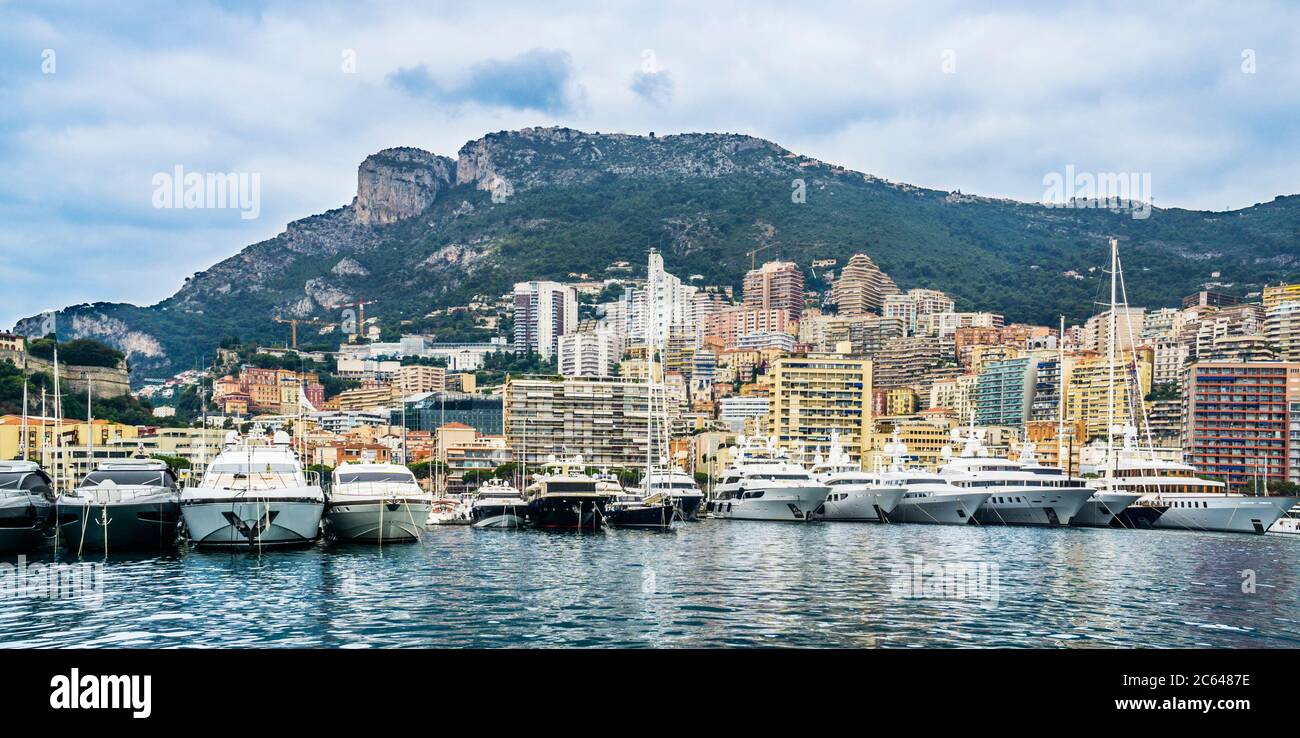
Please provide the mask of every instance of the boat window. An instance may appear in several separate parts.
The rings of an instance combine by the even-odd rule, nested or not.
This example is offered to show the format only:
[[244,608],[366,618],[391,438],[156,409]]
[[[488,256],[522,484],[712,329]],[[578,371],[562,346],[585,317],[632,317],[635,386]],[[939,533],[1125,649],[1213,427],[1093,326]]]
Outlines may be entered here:
[[80,487],[95,487],[107,482],[117,486],[174,486],[168,479],[170,474],[162,470],[113,470],[101,471],[97,470],[88,474],[80,483]]
[[25,474],[22,472],[10,472],[8,473],[0,473],[0,490],[7,489],[15,490],[20,488],[20,484]]
[[557,481],[548,481],[546,484],[546,492],[551,493],[590,492],[595,492],[595,483],[582,481],[569,482]]
[[50,489],[48,481],[40,474],[33,473],[28,475],[22,482],[22,489],[35,493],[42,494],[50,494]]
[[209,468],[209,472],[246,474],[253,473],[259,474],[272,473],[294,473],[298,471],[297,465],[293,463],[252,463],[254,464],[226,462],[222,463],[215,463]]
[[414,476],[410,471],[396,471],[372,472],[343,472],[338,474],[338,480],[340,484],[363,483],[382,483],[386,482],[409,483],[414,481]]

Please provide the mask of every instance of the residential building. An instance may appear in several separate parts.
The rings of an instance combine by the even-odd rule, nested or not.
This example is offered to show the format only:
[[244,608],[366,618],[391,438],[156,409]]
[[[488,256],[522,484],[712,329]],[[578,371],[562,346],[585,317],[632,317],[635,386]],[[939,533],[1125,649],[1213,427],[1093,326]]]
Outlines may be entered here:
[[1279,359],[1289,361],[1300,361],[1300,284],[1278,287],[1266,287],[1264,291],[1265,297],[1265,334],[1277,353]]
[[1184,450],[1187,460],[1201,473],[1222,479],[1236,487],[1248,487],[1258,479],[1261,483],[1290,480],[1293,476],[1291,449],[1296,440],[1291,437],[1291,407],[1300,400],[1300,362],[1198,362],[1189,368]]
[[1037,362],[1027,357],[987,362],[978,375],[976,390],[976,422],[980,425],[994,425],[1017,426],[1022,424],[1031,417],[1036,379]]
[[559,337],[576,329],[578,320],[577,293],[573,287],[550,281],[517,282],[514,287],[514,341],[516,350],[526,353],[536,353],[546,359],[551,359],[557,355]]
[[787,310],[792,321],[796,322],[801,318],[804,301],[804,275],[795,263],[775,261],[765,263],[758,268],[751,270],[745,275],[742,296],[743,306],[749,310]]
[[558,367],[560,374],[567,376],[609,376],[620,361],[625,349],[624,335],[611,330],[599,330],[565,334],[560,337]]
[[[531,377],[511,377],[506,382],[502,396],[506,441],[518,457],[530,465],[542,464],[549,457],[581,455],[587,465],[617,468],[642,468],[647,460],[647,437],[656,439],[651,453],[654,458],[667,452],[662,446],[662,411],[656,406],[653,416],[648,415],[650,385],[643,380],[619,377],[576,377],[562,379]],[[667,414],[670,425],[681,412],[680,406],[670,394]]]
[[[1066,403],[1067,421],[1082,422],[1086,439],[1105,438],[1111,417],[1111,372],[1108,357],[1089,352],[1075,356],[1074,364],[1068,375]],[[1140,347],[1136,351],[1117,354],[1114,375],[1114,423],[1119,424],[1126,422],[1138,425],[1141,419],[1135,416],[1136,402],[1140,402],[1151,390],[1151,349]],[[1130,390],[1136,384],[1138,391],[1135,396]]]
[[[890,277],[878,268],[866,254],[860,253],[852,256],[842,269],[832,288],[831,301],[835,304],[840,315],[851,316],[875,312],[879,313],[883,307],[886,296],[897,294],[899,289]],[[912,306],[912,318],[915,319],[915,306]]]
[[941,291],[928,289],[910,289],[906,293],[886,295],[883,300],[882,316],[899,318],[904,324],[906,330],[910,335],[918,331],[918,321],[920,317],[940,313],[951,313],[954,309],[954,301]]
[[746,422],[765,431],[766,421],[770,408],[770,399],[765,395],[732,395],[719,399],[719,420],[725,423],[734,433],[741,433],[745,431]]
[[869,445],[871,424],[872,361],[841,356],[813,354],[805,357],[787,357],[779,359],[773,364],[769,424],[769,436],[796,456],[810,459],[819,450],[828,446],[832,432],[837,432],[846,451],[859,464]]
[[444,367],[425,365],[406,365],[399,368],[397,380],[397,385],[402,396],[428,392],[439,392],[447,390],[447,371]]

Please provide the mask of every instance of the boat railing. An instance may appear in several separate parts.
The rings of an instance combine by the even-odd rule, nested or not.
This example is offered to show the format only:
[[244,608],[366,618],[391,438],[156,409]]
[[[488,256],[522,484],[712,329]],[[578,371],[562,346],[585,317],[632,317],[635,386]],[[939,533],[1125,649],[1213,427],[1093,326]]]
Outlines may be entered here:
[[330,497],[334,499],[347,497],[370,498],[388,498],[431,497],[432,493],[425,491],[413,480],[406,482],[393,481],[377,482],[356,482],[336,483],[332,484],[329,491]]

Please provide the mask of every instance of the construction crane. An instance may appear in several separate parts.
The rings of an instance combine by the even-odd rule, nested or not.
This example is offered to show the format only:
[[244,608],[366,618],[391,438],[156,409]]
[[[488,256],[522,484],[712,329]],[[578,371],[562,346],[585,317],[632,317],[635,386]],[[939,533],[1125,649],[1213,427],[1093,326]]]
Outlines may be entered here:
[[751,258],[751,272],[756,268],[756,255],[761,252],[771,247],[771,244],[765,244],[755,249],[747,252],[747,253]]
[[366,300],[360,298],[355,302],[351,302],[330,306],[330,309],[341,309],[355,307],[358,309],[356,329],[353,335],[361,337],[365,329],[365,319],[364,306],[370,304],[375,304],[379,300]]
[[273,318],[274,322],[291,325],[291,348],[297,350],[297,328],[299,324],[325,326],[331,326],[335,324],[327,321],[290,318],[288,319],[277,316]]

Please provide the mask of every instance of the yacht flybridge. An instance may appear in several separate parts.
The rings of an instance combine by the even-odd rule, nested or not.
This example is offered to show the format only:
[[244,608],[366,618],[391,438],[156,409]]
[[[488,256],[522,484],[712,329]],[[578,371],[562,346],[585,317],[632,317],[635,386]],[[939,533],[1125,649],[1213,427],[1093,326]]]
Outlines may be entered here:
[[560,460],[550,457],[543,471],[534,475],[534,481],[524,491],[529,524],[537,528],[597,530],[604,526],[605,509],[612,496],[610,492],[597,489],[597,480],[583,471],[583,458],[579,456],[573,459]]
[[830,488],[789,458],[785,451],[777,447],[773,440],[759,437],[740,437],[730,468],[724,472],[714,500],[709,503],[712,517],[731,519],[785,521],[808,521],[826,499]]
[[951,446],[944,449],[947,462],[940,467],[939,475],[961,489],[988,493],[988,498],[975,512],[975,520],[982,524],[1031,525],[1067,525],[1094,492],[1083,480],[1067,477],[1059,470],[991,456],[984,442],[985,430],[971,427],[963,437],[962,429],[953,429],[953,441],[962,445],[961,454],[953,456]]
[[326,499],[314,473],[305,473],[287,433],[278,430],[269,443],[259,439],[243,439],[232,430],[225,438],[223,449],[209,465],[198,487],[186,488],[181,495],[181,511],[190,540],[198,547],[246,547],[279,546],[309,543],[318,537]]
[[[830,488],[825,501],[815,514],[816,519],[832,521],[888,522],[890,514],[902,499],[906,491],[901,485],[884,485],[880,473],[867,473],[853,461],[840,442],[838,432],[832,432],[830,448],[825,458],[818,454],[813,463],[812,474]],[[892,445],[886,444],[886,453],[894,450]]]

